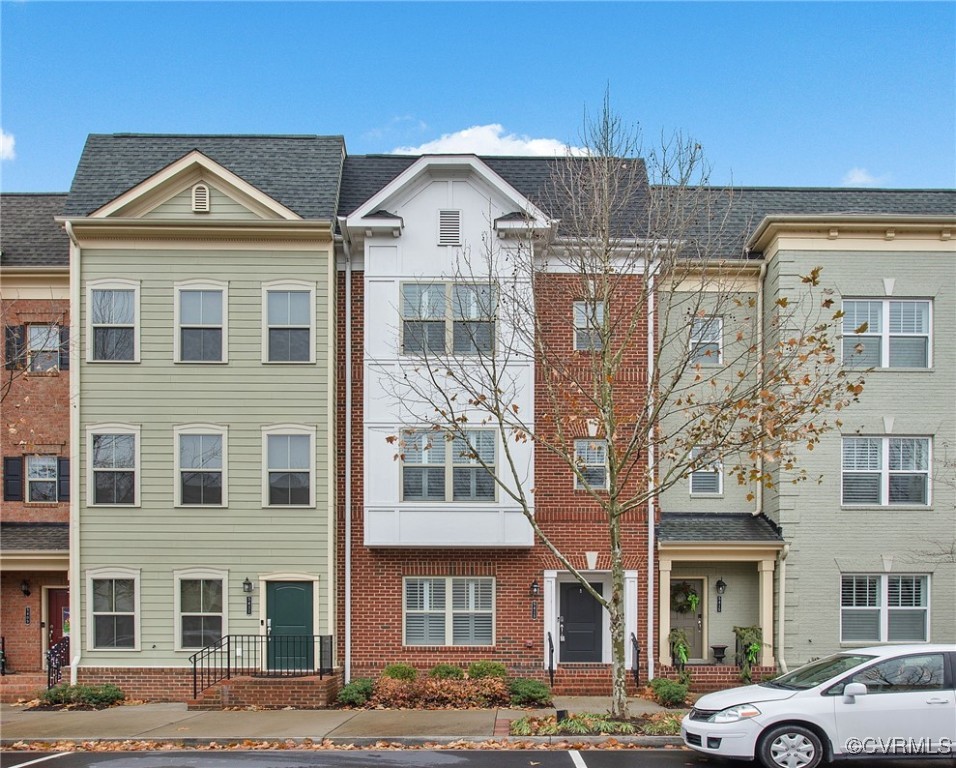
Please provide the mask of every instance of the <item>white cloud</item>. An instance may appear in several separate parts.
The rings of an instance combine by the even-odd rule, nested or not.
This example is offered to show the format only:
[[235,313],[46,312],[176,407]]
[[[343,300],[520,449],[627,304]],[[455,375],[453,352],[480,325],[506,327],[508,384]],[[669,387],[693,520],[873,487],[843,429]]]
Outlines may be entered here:
[[0,160],[14,160],[16,156],[15,149],[15,137],[12,135],[0,129]]
[[866,168],[854,167],[845,173],[841,181],[842,186],[856,186],[861,187],[874,186],[878,186],[885,183],[889,177],[883,176],[874,176]]
[[[438,139],[416,146],[404,146],[395,148],[392,153],[403,154],[462,154],[471,153],[481,155],[508,155],[563,156],[568,152],[568,146],[557,139],[545,138],[534,138],[512,134],[506,134],[503,126],[498,123],[471,127],[452,133],[444,134]],[[581,154],[581,149],[571,147],[571,151],[576,154]]]

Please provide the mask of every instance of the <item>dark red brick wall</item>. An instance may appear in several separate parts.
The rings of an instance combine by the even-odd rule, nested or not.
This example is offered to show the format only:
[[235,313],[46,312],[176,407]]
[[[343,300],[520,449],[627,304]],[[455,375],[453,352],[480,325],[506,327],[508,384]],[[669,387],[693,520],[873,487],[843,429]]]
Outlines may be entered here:
[[[561,569],[558,560],[538,541],[532,549],[451,550],[366,548],[363,544],[363,392],[364,274],[358,270],[352,277],[352,440],[345,445],[345,408],[338,413],[339,456],[348,450],[352,457],[352,476],[348,479],[341,464],[338,475],[338,553],[344,553],[344,525],[352,526],[352,677],[376,675],[387,663],[406,662],[424,670],[440,662],[466,665],[472,661],[490,659],[502,662],[515,674],[544,680],[543,611],[539,602],[538,618],[531,619],[530,583],[536,579],[542,584],[544,569]],[[491,648],[405,647],[402,643],[402,577],[417,575],[487,575],[496,578],[496,644]],[[610,550],[605,521],[599,506],[575,489],[569,469],[538,451],[535,470],[537,515],[547,533],[578,568],[585,568],[585,551],[599,551],[598,569],[608,568]],[[640,509],[627,517],[624,534],[625,568],[640,570],[638,601],[639,637],[646,636],[645,604],[646,512]],[[555,341],[570,350],[573,291],[558,279],[539,299],[539,308],[554,315],[544,325]],[[609,687],[608,669],[598,664],[594,669],[562,670],[561,685],[570,692],[602,692]],[[637,368],[645,353],[641,339],[627,354],[623,379],[633,391],[630,408],[635,411],[642,402],[643,381]],[[344,274],[340,272],[338,288],[339,326],[338,391],[344,392],[346,355]],[[339,615],[344,617],[344,554],[340,554],[338,565],[339,584],[338,601]],[[344,621],[339,621],[338,662],[344,662]],[[347,515],[344,505],[345,482],[349,482],[353,500]],[[543,417],[544,398],[538,396],[538,418]],[[645,657],[642,653],[642,670],[646,670]]]
[[[61,585],[66,582],[66,575],[48,572],[6,571],[0,574],[0,633],[3,637],[8,669],[14,673],[38,671],[42,669],[42,647],[43,631],[41,610],[42,584]],[[21,589],[22,580],[30,581],[30,596],[24,596]],[[26,623],[26,608],[30,611],[30,624]]]
[[[80,667],[76,681],[81,684],[114,684],[122,690],[127,699],[166,702],[181,702],[192,698],[193,688],[192,668],[133,668],[111,667]],[[64,670],[64,677],[68,675],[68,670]]]

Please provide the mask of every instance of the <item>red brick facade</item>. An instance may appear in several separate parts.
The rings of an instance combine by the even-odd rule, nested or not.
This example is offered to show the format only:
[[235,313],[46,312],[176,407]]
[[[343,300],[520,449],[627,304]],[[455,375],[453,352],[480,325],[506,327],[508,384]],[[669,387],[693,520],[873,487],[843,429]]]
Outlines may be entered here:
[[[6,500],[9,495],[5,487],[0,523],[69,523],[70,501],[28,502],[25,479],[26,456],[38,454],[67,458],[69,454],[69,370],[31,372],[27,370],[25,355],[20,356],[8,349],[7,327],[22,329],[34,324],[46,324],[69,327],[69,300],[67,299],[4,299],[2,305],[4,331],[3,370],[3,425],[0,447],[3,458],[21,459],[22,501]],[[0,633],[3,637],[8,672],[16,674],[40,671],[43,667],[44,634],[47,630],[44,608],[44,587],[64,587],[68,579],[67,565],[64,559],[61,570],[4,570],[0,584]],[[21,586],[26,581],[30,594],[24,595]],[[15,359],[16,367],[8,368],[6,362]],[[16,567],[11,557],[5,567]]]
[[[463,665],[479,660],[494,660],[505,664],[512,674],[546,680],[543,616],[540,606],[533,618],[529,589],[533,580],[542,583],[544,570],[563,570],[556,558],[539,541],[530,549],[383,549],[364,546],[363,481],[363,371],[364,273],[353,272],[351,309],[352,323],[352,434],[350,444],[345,444],[345,408],[339,410],[337,428],[340,456],[349,450],[352,461],[351,477],[346,477],[343,464],[338,467],[339,521],[348,521],[338,528],[339,615],[344,617],[345,524],[352,526],[351,677],[374,676],[387,664],[405,662],[424,670],[440,662]],[[495,644],[491,647],[404,646],[402,577],[423,576],[489,576],[495,578]],[[598,551],[597,570],[609,569],[610,548],[603,511],[581,491],[575,491],[572,473],[559,460],[538,450],[535,457],[536,515],[547,534],[578,568],[587,568],[585,551]],[[627,608],[638,613],[638,638],[647,636],[645,587],[647,540],[646,511],[631,512],[624,527],[625,568],[639,571],[637,605]],[[554,335],[554,343],[571,350],[572,287],[558,278],[542,285],[539,306],[544,313],[546,332]],[[567,693],[610,693],[610,668],[602,663],[559,666],[555,680],[555,690]],[[340,273],[338,288],[338,325],[337,388],[343,394],[346,386],[345,307],[344,274]],[[639,361],[646,359],[642,340],[627,352],[624,370],[634,393],[633,408],[643,404]],[[536,396],[539,423],[551,411],[541,391]],[[344,621],[339,622],[338,661],[344,661]],[[348,481],[352,495],[350,514],[346,517],[343,492]],[[641,656],[641,677],[646,681],[646,654]],[[586,353],[568,353],[581,356],[582,368],[587,369]]]

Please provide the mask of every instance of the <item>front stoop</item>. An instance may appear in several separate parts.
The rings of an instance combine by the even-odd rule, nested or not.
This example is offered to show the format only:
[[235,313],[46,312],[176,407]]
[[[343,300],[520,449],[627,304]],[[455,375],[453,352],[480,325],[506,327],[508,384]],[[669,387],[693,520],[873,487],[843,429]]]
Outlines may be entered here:
[[[597,664],[580,664],[578,665],[561,665],[555,670],[554,683],[552,687],[552,694],[560,696],[611,696],[612,689],[611,670],[609,665]],[[628,670],[626,680],[626,691],[628,696],[634,696],[637,692],[637,687],[634,682],[633,674]]]
[[[740,668],[733,664],[687,664],[684,669],[690,676],[689,690],[696,693],[707,693],[741,686],[745,684],[740,677]],[[753,682],[759,682],[763,679],[777,674],[775,666],[754,666],[750,669]],[[660,666],[658,672],[658,676],[676,680],[679,676],[678,670],[671,666]]]
[[[47,689],[47,672],[37,671],[35,672],[21,672],[0,676],[0,703],[15,703],[21,700],[31,700],[37,697],[37,694]],[[69,681],[68,669],[64,680]]]
[[342,674],[340,670],[329,675],[300,677],[261,677],[243,676],[224,680],[203,692],[195,699],[187,700],[187,709],[192,710],[211,710],[238,707],[254,707],[264,709],[280,709],[291,707],[298,709],[322,709],[333,705],[342,685]]

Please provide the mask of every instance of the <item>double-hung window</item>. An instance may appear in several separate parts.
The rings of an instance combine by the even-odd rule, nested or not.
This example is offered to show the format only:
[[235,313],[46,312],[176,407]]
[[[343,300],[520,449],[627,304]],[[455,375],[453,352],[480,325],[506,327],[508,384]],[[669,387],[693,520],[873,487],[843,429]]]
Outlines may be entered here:
[[138,504],[139,453],[138,449],[139,437],[139,429],[123,425],[106,425],[99,427],[89,427],[89,463],[91,470],[89,497],[94,505],[114,505],[133,506]]
[[90,628],[90,644],[93,649],[121,649],[134,650],[138,648],[137,627],[138,623],[139,587],[138,571],[130,569],[101,569],[88,572],[88,603],[91,617]]
[[176,602],[178,625],[176,644],[179,649],[189,649],[202,648],[217,643],[223,636],[226,623],[225,582],[225,574],[217,571],[207,571],[196,569],[174,573],[177,585]]
[[226,506],[226,429],[218,427],[205,425],[191,425],[176,428],[177,458],[177,504],[185,506]]
[[925,369],[931,366],[931,347],[932,303],[927,300],[843,300],[843,361],[848,366],[864,368],[906,368]]
[[719,495],[722,491],[722,467],[719,459],[700,459],[704,451],[700,448],[694,448],[691,455],[694,463],[690,476],[690,492],[694,495]]
[[263,286],[263,361],[273,363],[315,363],[315,284],[296,281],[284,281]]
[[575,476],[575,489],[580,490],[590,489],[595,490],[606,489],[608,484],[607,455],[607,444],[605,440],[587,438],[575,440],[574,444],[575,456],[575,462],[580,474]]
[[930,439],[923,437],[843,437],[842,501],[843,505],[928,505],[930,500],[929,469],[931,461],[930,452]]
[[604,323],[604,303],[592,301],[577,301],[573,303],[574,349],[580,351],[599,351],[603,348],[602,334]]
[[481,577],[467,578],[445,577],[407,577],[404,583],[405,628],[404,633],[405,645],[459,645],[463,646],[492,645],[494,641],[494,579]]
[[292,426],[277,426],[263,431],[263,443],[265,462],[263,504],[267,506],[315,506],[315,458],[314,454],[315,430],[311,428]]
[[497,312],[497,292],[493,286],[487,284],[439,283],[404,283],[401,287],[402,349],[404,354],[417,355],[442,354],[448,352],[458,355],[475,355],[492,353],[495,341],[495,319]]
[[60,361],[61,334],[58,325],[40,324],[27,325],[27,352],[28,358],[27,369],[32,372],[54,371],[58,369]]
[[692,319],[689,343],[689,360],[692,365],[717,365],[722,363],[722,317],[708,316],[706,317],[696,317]]
[[890,642],[925,641],[929,639],[929,583],[927,575],[887,574],[844,574],[841,578],[841,642]]
[[441,431],[411,429],[402,431],[402,501],[416,501],[439,502],[444,501],[467,502],[494,501],[496,494],[495,480],[496,462],[496,433],[492,430],[467,430],[463,436],[457,436],[449,442]]
[[135,362],[139,360],[138,327],[139,283],[123,280],[105,280],[87,283],[87,293],[90,336],[88,346],[90,362]]
[[26,459],[27,500],[31,502],[56,502],[58,498],[58,457],[54,456],[28,455]]
[[177,326],[175,340],[175,359],[179,362],[195,362],[218,363],[227,361],[227,332],[225,320],[228,311],[226,287],[222,284],[191,281],[176,285],[176,298]]

